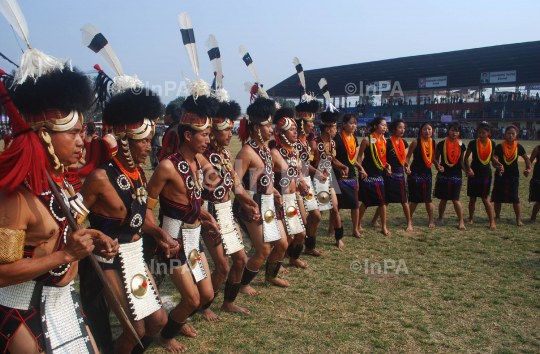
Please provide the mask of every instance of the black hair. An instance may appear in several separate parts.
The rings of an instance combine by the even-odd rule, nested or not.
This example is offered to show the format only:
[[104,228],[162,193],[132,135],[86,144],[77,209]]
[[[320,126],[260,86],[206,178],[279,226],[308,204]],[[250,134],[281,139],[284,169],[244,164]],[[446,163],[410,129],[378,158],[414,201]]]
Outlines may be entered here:
[[492,128],[490,124],[487,122],[482,122],[478,125],[477,130],[478,131],[479,129],[483,129],[489,133],[491,133]]
[[357,122],[357,118],[355,114],[351,113],[346,113],[348,114],[343,115],[341,123],[342,123],[342,126],[347,123],[352,119],[355,119],[355,122]]
[[382,117],[375,117],[369,124],[370,129],[370,133],[371,133],[375,132],[377,128],[376,127],[382,122],[386,120]]
[[166,114],[170,115],[171,118],[174,123],[177,124],[180,122],[181,114],[181,107],[175,104],[170,104],[166,107],[165,114],[168,115]]
[[418,133],[420,138],[422,134],[422,130],[424,126],[429,125],[433,128],[432,124],[430,123],[432,122],[426,121],[422,123],[420,127]]
[[505,133],[510,129],[514,129],[516,132],[517,133],[519,132],[518,128],[514,125],[511,125],[507,127],[505,131]]
[[393,119],[390,123],[388,127],[389,131],[392,132],[398,128],[399,124],[403,123],[405,126],[405,123],[403,119],[397,118],[398,119]]
[[455,128],[453,129],[456,130],[456,132],[460,133],[461,131],[461,125],[457,122],[451,122],[450,124],[449,122],[448,129],[448,134],[451,128]]
[[177,128],[177,132],[179,137],[179,144],[182,144],[185,140],[185,138],[184,133],[187,131],[191,132],[192,135],[194,135],[198,132],[201,132],[199,131],[194,129],[189,125],[179,124]]
[[92,134],[96,131],[96,127],[94,122],[88,122],[87,125],[88,133]]

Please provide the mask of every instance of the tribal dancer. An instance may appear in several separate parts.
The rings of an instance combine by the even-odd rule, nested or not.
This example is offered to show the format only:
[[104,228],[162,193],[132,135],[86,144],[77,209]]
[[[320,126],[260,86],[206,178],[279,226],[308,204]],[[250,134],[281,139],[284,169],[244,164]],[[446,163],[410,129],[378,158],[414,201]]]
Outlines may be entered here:
[[337,121],[342,117],[337,109],[331,102],[326,80],[322,78],[319,83],[321,89],[325,98],[327,106],[320,116],[321,120],[320,127],[320,136],[313,139],[310,143],[310,148],[314,153],[314,157],[310,164],[317,169],[313,177],[313,181],[319,205],[320,211],[330,210],[330,221],[334,227],[336,244],[337,248],[344,248],[345,246],[342,240],[343,236],[343,229],[338,208],[337,196],[332,183],[332,164],[335,157],[335,142],[332,140],[335,136],[337,132]]
[[235,215],[248,233],[255,248],[255,254],[248,260],[242,276],[240,292],[246,294],[253,295],[261,293],[251,288],[250,283],[255,277],[266,259],[266,268],[265,281],[281,287],[291,286],[287,281],[277,278],[288,244],[286,238],[281,237],[285,234],[283,223],[275,219],[274,190],[274,174],[272,156],[266,144],[271,138],[273,133],[272,122],[276,108],[274,100],[259,96],[246,110],[250,120],[244,119],[240,122],[239,138],[244,144],[237,156],[235,162],[235,169],[248,193],[257,204],[262,214],[254,221],[241,204],[235,201],[233,208]]
[[512,125],[506,128],[505,135],[505,140],[500,144],[496,146],[493,158],[501,164],[495,175],[495,180],[492,193],[492,202],[494,203],[495,219],[496,222],[500,221],[500,212],[502,203],[509,203],[513,204],[513,208],[516,216],[516,222],[519,227],[524,225],[521,219],[521,206],[519,196],[519,179],[518,156],[521,156],[525,162],[526,167],[523,173],[527,178],[531,171],[531,162],[528,157],[525,150],[522,145],[516,142],[518,128]]
[[181,109],[179,105],[173,104],[169,104],[166,108],[164,120],[164,124],[168,126],[163,137],[162,146],[161,150],[158,157],[158,160],[161,161],[168,155],[174,153],[178,150],[179,143],[178,132],[178,127],[181,115]]
[[[468,145],[464,160],[465,170],[468,176],[467,189],[467,194],[470,198],[469,205],[469,224],[472,225],[476,201],[477,198],[481,198],[490,222],[489,230],[493,231],[496,230],[496,224],[494,218],[492,205],[488,199],[490,192],[492,181],[492,173],[491,164],[498,166],[501,164],[493,159],[493,153],[496,145],[491,138],[491,128],[488,122],[481,122],[477,128],[477,139],[471,140]],[[469,157],[472,153],[472,163],[469,165]]]
[[282,108],[277,111],[274,119],[275,127],[275,140],[277,144],[271,151],[272,159],[274,164],[275,178],[279,187],[274,188],[279,190],[275,193],[278,197],[276,205],[277,219],[282,221],[285,224],[288,238],[289,248],[289,261],[290,265],[297,266],[301,268],[306,268],[309,266],[299,258],[304,247],[304,242],[306,235],[305,228],[301,216],[301,211],[304,207],[302,200],[302,196],[308,196],[310,192],[310,188],[303,179],[299,169],[299,153],[296,148],[297,138],[297,133],[296,124],[294,120],[294,110],[291,108]]
[[531,218],[531,222],[536,225],[538,225],[536,218],[537,214],[540,209],[540,164],[538,163],[540,150],[540,145],[534,148],[531,154],[530,161],[531,159],[531,165],[536,159],[536,162],[534,166],[532,180],[531,178],[529,189],[529,202],[533,202],[535,203],[532,210]]
[[[356,162],[357,151],[359,147],[358,142],[354,134],[357,127],[357,115],[350,113],[343,115],[341,123],[341,131],[333,139],[336,145],[336,156],[334,168],[334,172],[337,178],[341,192],[338,196],[338,210],[350,209],[353,228],[353,237],[359,238],[360,237],[358,186],[358,178],[356,170],[359,166]],[[336,164],[342,165],[340,169],[336,168]],[[345,176],[342,175],[346,172]]]
[[[92,101],[92,90],[87,77],[64,60],[53,58],[34,48],[26,50],[20,60],[21,65],[13,78],[0,71],[13,99],[12,103],[4,86],[0,82],[0,99],[9,117],[13,130],[13,140],[0,155],[0,231],[1,239],[0,246],[0,352],[16,354],[45,352],[50,353],[98,353],[95,342],[86,324],[75,293],[74,280],[77,274],[79,261],[93,252],[107,258],[113,258],[119,246],[108,237],[95,230],[80,229],[73,232],[68,225],[67,215],[63,213],[59,203],[66,203],[81,224],[88,213],[81,199],[63,177],[64,166],[75,164],[84,145],[80,135],[82,128],[82,113],[90,108]],[[27,32],[16,24],[27,21],[16,13],[11,25],[27,36]],[[55,198],[50,188],[56,188],[64,198],[61,202]],[[47,185],[47,174],[51,175],[56,186]]]
[[[186,324],[188,317],[210,304],[214,296],[208,263],[200,241],[201,229],[213,235],[219,233],[219,227],[211,214],[202,209],[203,178],[201,167],[195,155],[204,153],[210,141],[211,122],[219,108],[219,102],[213,97],[209,96],[210,90],[209,85],[201,79],[191,81],[190,94],[183,103],[178,129],[178,133],[180,145],[178,151],[167,156],[157,167],[149,183],[148,190],[152,209],[157,204],[159,196],[162,229],[174,238],[180,248],[169,261],[166,267],[172,281],[181,295],[181,301],[169,314],[167,323],[159,335],[158,341],[161,346],[173,353],[186,351],[186,347],[174,340],[182,332],[185,336],[194,337],[198,334],[193,327]],[[190,16],[186,13],[182,13],[179,18],[185,46],[196,52]],[[157,255],[162,264],[166,263],[166,253],[158,249]],[[198,59],[190,57],[194,67],[198,73]]]
[[402,137],[405,132],[405,124],[403,120],[399,119],[393,119],[389,126],[392,136],[386,143],[386,158],[391,169],[389,174],[387,170],[383,175],[385,191],[385,201],[387,206],[391,203],[401,203],[407,225],[405,231],[413,231],[413,226],[411,220],[409,206],[407,202],[407,189],[405,179],[405,174],[410,174],[410,168],[406,161],[406,150],[409,145]]
[[356,161],[360,166],[360,178],[359,199],[362,203],[359,209],[359,226],[362,232],[361,222],[366,209],[371,206],[378,206],[375,215],[380,217],[381,221],[381,233],[386,236],[391,235],[386,226],[386,215],[385,194],[383,172],[392,173],[391,168],[386,159],[386,142],[384,138],[384,134],[387,129],[386,119],[377,116],[370,124],[370,135],[362,140]]
[[259,206],[260,214],[255,217],[239,203],[235,200],[233,207],[235,214],[248,234],[255,248],[255,254],[248,260],[242,276],[240,292],[244,294],[255,295],[261,292],[252,289],[249,285],[258,273],[261,266],[266,261],[265,281],[281,287],[289,287],[290,285],[287,281],[277,278],[288,246],[287,239],[281,236],[286,234],[283,223],[275,218],[274,174],[272,157],[269,149],[266,145],[273,135],[272,123],[276,110],[277,103],[270,99],[267,94],[259,83],[258,75],[252,59],[246,48],[243,44],[240,48],[240,54],[244,62],[256,78],[256,84],[246,83],[245,87],[250,88],[251,95],[255,91],[256,97],[247,109],[248,118],[241,119],[238,135],[244,145],[238,154],[235,161],[235,171],[242,180],[243,186],[251,197]]
[[[300,210],[303,222],[306,227],[306,236],[304,253],[314,256],[323,256],[322,252],[316,249],[316,236],[321,219],[322,218],[317,199],[315,195],[313,184],[311,177],[318,170],[309,163],[313,160],[313,155],[310,145],[310,139],[314,126],[315,115],[319,109],[319,101],[309,94],[305,92],[300,102],[295,108],[298,139],[296,145],[301,163],[300,170],[302,178],[310,189],[309,194],[300,199],[297,191],[297,197],[299,204],[303,204],[304,208],[300,207]],[[293,61],[305,91],[305,81],[303,69],[297,57]]]
[[448,200],[452,201],[457,216],[459,220],[458,229],[465,229],[462,205],[460,201],[460,195],[462,183],[462,169],[466,169],[463,163],[463,155],[466,149],[459,137],[461,129],[460,123],[454,122],[449,124],[448,129],[448,137],[444,140],[438,143],[435,154],[435,160],[440,162],[435,185],[434,196],[440,200],[439,207],[439,217],[438,222],[444,225],[443,217],[446,206]]
[[[244,250],[242,235],[233,214],[230,192],[234,191],[235,199],[243,204],[244,209],[252,210],[252,214],[259,214],[258,206],[247,194],[243,188],[240,180],[233,169],[233,164],[230,152],[227,148],[231,141],[234,122],[241,116],[241,109],[237,102],[229,100],[228,92],[223,88],[223,77],[218,42],[211,34],[205,44],[215,73],[215,79],[213,87],[213,94],[220,102],[218,111],[212,122],[210,138],[210,142],[199,160],[204,176],[203,190],[204,208],[212,215],[219,225],[220,232],[216,234],[203,230],[202,236],[215,265],[215,269],[211,276],[215,299],[223,282],[226,278],[224,300],[220,310],[227,312],[236,312],[248,315],[250,311],[234,304],[241,285],[240,284],[244,268],[248,260]],[[209,320],[215,320],[220,318],[209,309],[209,302],[199,313]],[[229,266],[229,255],[232,259],[232,267]]]
[[428,227],[433,229],[435,226],[433,214],[432,189],[432,174],[431,167],[433,163],[439,171],[439,164],[434,158],[436,142],[431,138],[433,131],[431,124],[428,122],[423,122],[419,130],[420,137],[412,142],[407,153],[406,163],[409,164],[412,156],[414,155],[413,162],[410,166],[411,173],[408,178],[408,187],[410,206],[410,210],[411,220],[418,203],[425,203],[427,213],[428,213],[429,222]]
[[[102,119],[105,125],[112,126],[121,151],[89,174],[84,183],[82,193],[86,197],[85,204],[90,210],[89,219],[91,228],[102,231],[118,241],[120,245],[119,255],[110,261],[96,257],[144,346],[142,349],[128,330],[124,327],[122,334],[112,343],[103,342],[100,346],[113,353],[143,353],[151,344],[155,336],[167,322],[167,316],[160,299],[155,282],[145,264],[143,256],[143,231],[145,236],[145,244],[150,238],[167,251],[173,252],[177,246],[169,235],[156,226],[152,210],[147,208],[146,178],[140,165],[145,164],[151,149],[150,143],[155,131],[155,120],[160,116],[161,104],[159,97],[149,90],[143,87],[143,83],[135,76],[123,75],[118,59],[114,55],[111,69],[116,71],[117,76],[113,79],[101,77],[106,74],[101,70],[96,81],[104,84],[96,88],[111,95],[97,95],[101,100],[105,99]],[[103,290],[95,273],[92,268],[87,268],[81,285],[86,312],[91,312],[91,325],[100,331],[108,326],[108,312],[102,308]],[[101,33],[91,23],[82,27],[83,37],[83,45],[87,43],[91,49],[98,53],[103,50],[103,46],[110,46]],[[114,53],[110,47],[107,53]],[[117,318],[122,315],[116,311]]]

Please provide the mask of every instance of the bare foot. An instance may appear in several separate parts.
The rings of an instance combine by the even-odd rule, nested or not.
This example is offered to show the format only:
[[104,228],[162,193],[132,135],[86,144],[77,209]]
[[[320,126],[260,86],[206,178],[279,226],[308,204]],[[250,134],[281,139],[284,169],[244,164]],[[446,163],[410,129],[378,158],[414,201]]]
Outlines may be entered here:
[[405,231],[409,232],[413,231],[413,227],[412,223],[406,227]]
[[517,221],[517,226],[524,226],[524,223],[520,220]]
[[373,222],[373,220],[370,222],[373,227],[381,227],[381,225],[377,222],[379,221],[375,220]]
[[269,283],[273,284],[280,287],[289,287],[290,285],[286,280],[280,279],[276,277],[277,278],[265,278],[265,281]]
[[191,325],[185,324],[181,329],[181,334],[188,337],[196,337],[197,333],[197,332]]
[[471,217],[468,222],[469,225],[473,225],[473,220]]
[[222,319],[220,317],[214,313],[208,308],[209,309],[200,309],[198,312],[200,315],[204,317],[207,321],[212,322],[216,322]]
[[338,240],[337,242],[336,240],[336,246],[340,249],[346,248],[345,247],[345,246],[342,240]]
[[282,266],[279,271],[279,274],[289,274],[290,272]]
[[351,235],[355,238],[363,238],[363,236],[360,232],[356,231],[358,232],[353,232],[353,235]]
[[251,295],[251,296],[260,294],[261,292],[254,289],[251,286],[247,285],[245,286],[241,286],[239,290],[240,293],[247,295]]
[[363,226],[359,226],[358,230],[357,230],[360,234],[365,232],[367,231],[363,228],[361,227]]
[[382,228],[380,232],[385,236],[388,236],[392,233],[385,228]]
[[248,309],[238,306],[233,303],[229,302],[224,302],[222,306],[221,305],[221,310],[225,312],[234,313],[240,313],[245,315],[249,315],[250,313],[250,311]]
[[434,220],[431,220],[428,225],[429,228],[435,228],[435,225]]
[[439,224],[444,225],[444,220],[441,218],[440,217],[437,221]]
[[532,219],[531,217],[531,223],[534,225],[539,225],[539,223],[536,219]]
[[304,251],[304,253],[310,255],[318,257],[323,255],[323,252],[319,251],[315,249],[311,249],[305,248]]
[[289,262],[290,265],[292,266],[296,266],[302,268],[308,268],[308,264],[304,262],[299,258],[300,259],[293,259],[291,258]]
[[187,349],[187,347],[173,339],[168,340],[163,338],[159,334],[158,339],[158,343],[164,348],[171,353],[184,353]]
[[490,224],[489,229],[491,231],[492,231],[496,230],[496,226],[495,222],[494,222]]
[[466,230],[466,228],[464,223],[463,221],[459,223],[458,229],[461,230]]

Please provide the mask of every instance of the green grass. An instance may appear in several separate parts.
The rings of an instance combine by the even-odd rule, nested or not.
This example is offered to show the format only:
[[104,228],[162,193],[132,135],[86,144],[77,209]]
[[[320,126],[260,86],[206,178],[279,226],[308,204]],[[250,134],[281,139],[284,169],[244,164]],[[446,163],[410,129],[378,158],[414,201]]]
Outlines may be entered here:
[[[488,220],[481,203],[477,203],[475,224],[462,231],[457,230],[457,219],[451,205],[447,206],[445,226],[428,229],[426,211],[420,205],[414,216],[415,230],[409,234],[403,231],[405,224],[400,205],[391,205],[388,209],[388,227],[392,235],[386,238],[368,223],[376,209],[368,208],[363,224],[367,231],[362,239],[353,239],[349,211],[340,211],[345,231],[345,250],[336,249],[332,238],[327,235],[328,212],[324,213],[318,234],[318,248],[326,253],[323,258],[301,257],[310,264],[307,270],[287,268],[292,272],[284,277],[291,283],[291,288],[283,289],[265,285],[261,273],[251,284],[262,292],[259,296],[251,297],[239,294],[237,304],[250,308],[251,316],[222,313],[219,308],[224,296],[222,289],[212,308],[223,320],[212,325],[196,315],[189,322],[199,331],[196,338],[177,337],[179,341],[187,346],[189,353],[466,353],[540,353],[540,296],[540,251],[538,227],[528,222],[532,206],[528,202],[528,179],[521,175],[520,190],[525,226],[517,228],[511,205],[504,205],[497,231],[488,231]],[[409,274],[368,274],[351,272],[350,264],[358,260],[363,266],[366,259],[370,263],[383,263],[385,259],[404,260]],[[172,306],[179,300],[179,295],[168,278],[162,287],[162,296],[170,296]],[[461,196],[465,214],[469,215],[465,178]],[[249,257],[254,251],[248,236],[243,236]],[[537,142],[521,142],[529,154]],[[233,138],[232,155],[236,155],[241,145]],[[165,353],[155,343],[148,353]],[[520,158],[520,171],[525,168]],[[153,171],[147,170],[148,178]]]

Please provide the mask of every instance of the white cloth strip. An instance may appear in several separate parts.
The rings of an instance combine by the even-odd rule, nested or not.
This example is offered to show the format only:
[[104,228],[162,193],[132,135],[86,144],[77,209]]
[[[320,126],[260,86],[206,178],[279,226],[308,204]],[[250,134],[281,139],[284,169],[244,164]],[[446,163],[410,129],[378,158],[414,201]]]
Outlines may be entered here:
[[303,197],[303,201],[306,212],[308,212],[319,209],[319,205],[317,201],[316,194],[313,185],[313,183],[310,176],[307,176],[303,178],[304,182],[309,186],[310,189],[309,193],[310,192],[313,197],[309,202],[306,198],[307,197]]
[[[190,229],[186,228],[182,228],[182,234],[184,251],[186,256],[186,262],[188,263],[188,267],[190,267],[189,263],[190,261],[190,254],[195,248],[200,254],[200,250],[199,246],[200,242],[201,226],[196,227],[198,228]],[[207,277],[202,261],[199,256],[199,260],[197,262],[197,266],[191,269],[193,275],[197,283]]]
[[163,215],[162,229],[171,235],[172,238],[177,239],[180,237],[180,231],[182,223],[182,221],[172,218]]
[[233,218],[232,205],[231,199],[228,201],[223,203],[214,203],[214,207],[216,212],[217,221],[219,225],[223,243],[224,248],[227,255],[233,254],[245,248],[242,241],[237,231],[236,224]]
[[[123,277],[126,291],[133,316],[136,321],[142,320],[162,307],[161,303],[154,289],[146,270],[143,254],[142,238],[137,241],[130,243],[120,245],[119,255],[121,260]],[[142,298],[135,297],[131,290],[131,283],[134,276],[142,275],[148,279],[148,294]]]
[[[261,203],[260,210],[263,220],[263,232],[264,242],[271,242],[279,240],[282,238],[279,227],[277,222],[275,209],[274,198],[274,194],[261,194]],[[265,213],[270,210],[274,216],[271,222],[267,222],[265,219]]]
[[[283,205],[284,219],[287,230],[287,235],[295,235],[304,232],[305,228],[302,220],[296,197],[296,193],[289,194],[283,194]],[[288,211],[290,207],[292,212],[294,210],[297,212],[290,216],[289,218]]]
[[315,190],[316,194],[316,198],[322,192],[326,192],[330,196],[329,201],[325,204],[321,204],[319,201],[319,210],[323,211],[332,209],[333,208],[331,195],[330,190],[330,185],[331,181],[329,177],[325,182],[322,183],[316,178],[313,179],[313,183]]
[[44,335],[46,339],[50,344],[51,354],[64,354],[77,353],[84,354],[89,353],[87,344],[90,340],[89,336],[81,332],[81,321],[84,322],[84,318],[78,316],[76,310],[80,306],[78,302],[74,303],[72,293],[74,290],[73,281],[68,285],[63,287],[54,287],[44,286],[42,291],[41,304],[44,308],[42,320],[46,326],[44,326]]
[[30,310],[30,304],[34,291],[36,285],[36,281],[28,281],[26,282],[0,288],[0,305],[10,308],[21,310]]

